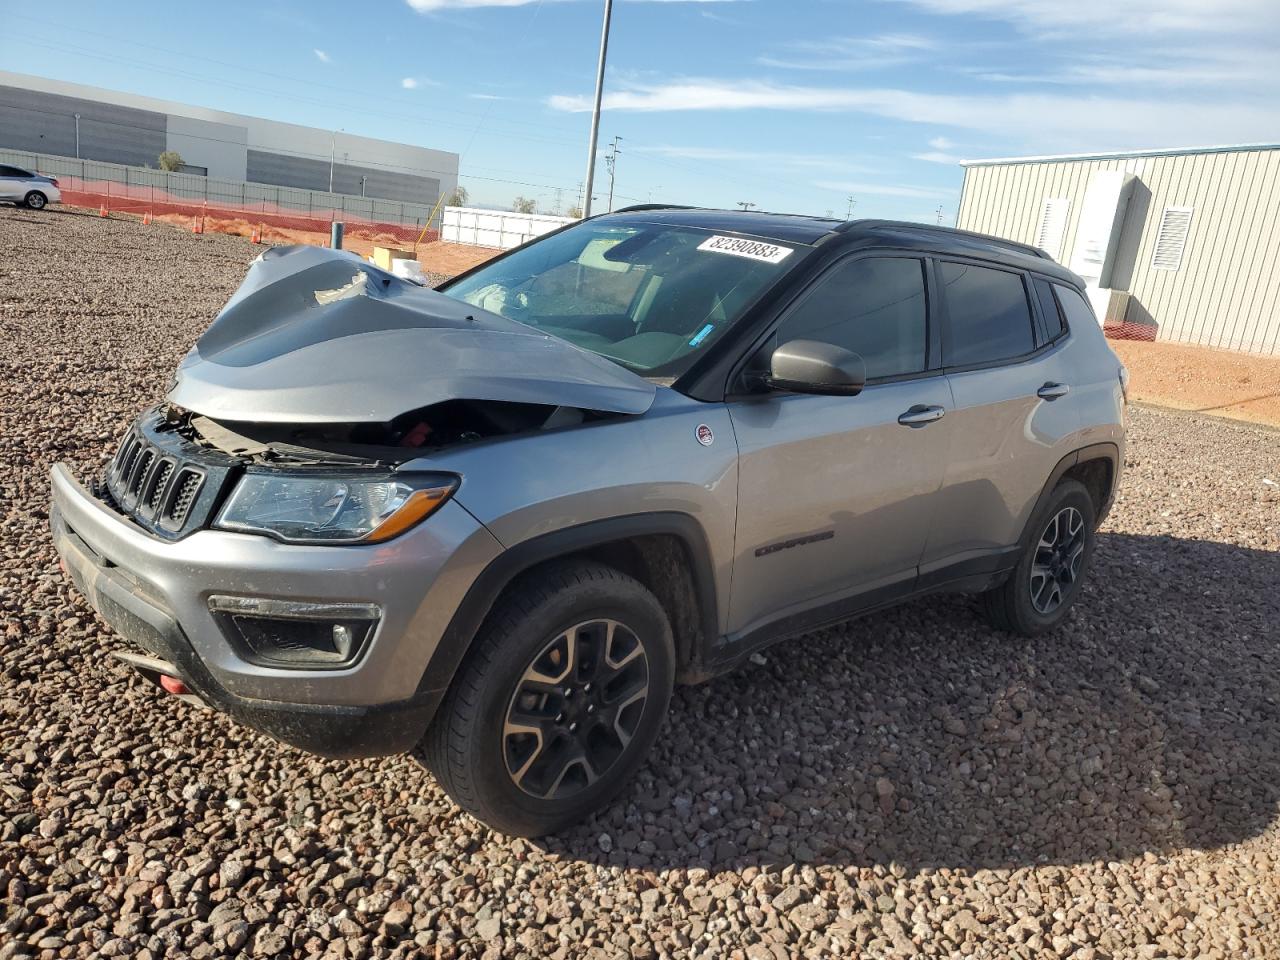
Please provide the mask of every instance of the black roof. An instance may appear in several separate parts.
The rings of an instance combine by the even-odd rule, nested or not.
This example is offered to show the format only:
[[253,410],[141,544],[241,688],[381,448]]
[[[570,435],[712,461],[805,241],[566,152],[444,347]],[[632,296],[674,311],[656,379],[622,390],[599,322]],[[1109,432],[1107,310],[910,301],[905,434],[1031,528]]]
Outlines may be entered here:
[[607,216],[612,220],[687,226],[746,234],[766,239],[795,243],[812,244],[833,233],[841,226],[841,221],[834,219],[753,211],[737,211],[651,205],[641,205],[623,209]]
[[889,245],[902,249],[975,256],[1051,275],[1081,288],[1084,283],[1076,274],[1052,260],[1047,254],[1034,246],[965,230],[912,222],[866,219],[844,221],[828,218],[754,211],[720,210],[652,204],[625,208],[607,216],[621,222],[654,223],[739,233],[775,241],[813,245],[823,241],[854,245]]

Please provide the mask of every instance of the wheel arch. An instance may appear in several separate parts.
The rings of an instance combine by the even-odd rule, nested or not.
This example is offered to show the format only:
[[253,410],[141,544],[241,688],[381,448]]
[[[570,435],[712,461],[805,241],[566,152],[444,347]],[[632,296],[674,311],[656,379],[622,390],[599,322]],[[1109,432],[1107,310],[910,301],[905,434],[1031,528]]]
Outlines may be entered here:
[[418,686],[420,692],[447,688],[496,602],[511,585],[550,563],[576,558],[590,559],[607,564],[637,579],[655,594],[670,619],[676,645],[677,677],[696,675],[694,665],[700,662],[719,632],[717,593],[709,543],[701,525],[690,515],[673,512],[657,512],[594,521],[534,537],[506,549],[489,563],[469,588],[450,621],[428,663]]
[[1096,525],[1101,523],[1111,508],[1114,497],[1120,454],[1118,444],[1105,442],[1083,447],[1063,457],[1052,471],[1037,500],[1028,520],[1028,527],[1023,536],[1024,541],[1032,534],[1031,525],[1054,490],[1065,478],[1080,481],[1089,492],[1094,505]]

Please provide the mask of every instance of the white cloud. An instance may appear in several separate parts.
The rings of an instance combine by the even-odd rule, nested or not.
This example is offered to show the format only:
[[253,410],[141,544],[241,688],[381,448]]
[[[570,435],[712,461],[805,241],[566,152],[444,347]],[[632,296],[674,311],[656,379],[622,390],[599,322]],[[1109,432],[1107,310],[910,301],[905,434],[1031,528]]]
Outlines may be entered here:
[[957,155],[939,151],[911,154],[912,159],[928,162],[949,165],[957,165],[962,162],[963,158]]
[[1219,34],[1252,30],[1265,23],[1276,24],[1280,19],[1280,5],[1273,0],[1126,0],[1122,3],[1111,0],[919,0],[897,0],[940,14],[976,16],[1002,20],[1033,31],[1055,31],[1077,28],[1086,28],[1106,33],[1129,33],[1178,32]]
[[320,62],[327,64],[331,63],[331,56],[325,51],[317,48],[312,51]]
[[419,85],[419,81],[413,77],[404,77],[400,82],[403,89],[416,89]]
[[929,146],[939,151],[944,151],[949,150],[955,146],[955,143],[946,137],[940,136],[929,140]]
[[853,164],[846,157],[816,154],[802,154],[712,147],[669,145],[631,147],[633,153],[650,154],[664,157],[712,163],[741,163],[779,165],[812,169],[833,169],[848,173],[857,172],[861,173],[872,172],[867,168]]
[[[538,2],[538,0],[406,0],[409,6],[419,12],[425,13],[446,10],[486,8],[502,7],[506,8],[523,6]],[[689,3],[696,4],[750,2],[750,0],[628,0],[628,2],[667,3]]]
[[[908,122],[979,131],[1007,142],[1011,132],[1028,142],[1055,150],[1111,149],[1254,141],[1280,137],[1280,105],[1269,99],[1255,104],[1241,99],[1211,101],[1116,94],[1087,96],[1045,93],[998,95],[939,94],[888,88],[833,88],[718,79],[685,79],[663,84],[637,84],[605,95],[606,110],[642,112],[767,110],[857,112]],[[591,97],[558,95],[548,101],[551,108],[572,113],[591,110]]]
[[936,49],[937,45],[932,39],[920,35],[901,33],[889,33],[863,37],[836,37],[818,40],[793,42],[786,45],[788,53],[763,56],[757,59],[763,65],[779,68],[816,71],[834,71],[873,70],[915,61]]
[[513,99],[509,97],[493,94],[481,93],[471,93],[466,96],[471,99],[487,101],[503,101]]
[[834,191],[855,196],[880,196],[907,197],[920,199],[947,198],[954,195],[954,191],[944,189],[895,184],[878,184],[869,182],[819,181],[813,185],[820,189]]

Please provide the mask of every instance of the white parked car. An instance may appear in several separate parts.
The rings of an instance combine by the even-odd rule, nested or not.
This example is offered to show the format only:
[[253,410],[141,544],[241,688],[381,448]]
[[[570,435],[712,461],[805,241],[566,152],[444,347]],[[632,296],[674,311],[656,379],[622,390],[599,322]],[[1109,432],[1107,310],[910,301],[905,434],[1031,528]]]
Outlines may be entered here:
[[0,201],[9,201],[37,210],[42,209],[50,203],[57,203],[62,201],[57,179],[9,165],[0,165]]

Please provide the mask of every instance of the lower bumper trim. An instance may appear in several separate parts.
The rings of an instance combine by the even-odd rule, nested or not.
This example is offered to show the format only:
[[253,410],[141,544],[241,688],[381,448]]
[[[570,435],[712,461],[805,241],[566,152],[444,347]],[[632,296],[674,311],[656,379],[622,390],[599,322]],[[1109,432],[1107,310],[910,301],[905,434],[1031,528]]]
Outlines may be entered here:
[[105,564],[66,523],[55,507],[50,518],[55,547],[77,589],[119,635],[145,650],[147,655],[117,654],[118,658],[145,674],[175,676],[197,694],[193,698],[267,735],[314,754],[339,759],[392,755],[408,752],[417,744],[444,696],[444,690],[421,691],[408,700],[369,706],[322,705],[287,703],[236,696],[220,686],[195,652],[173,616],[151,599],[143,596],[118,568]]

